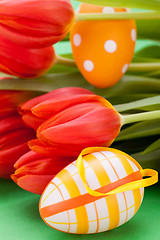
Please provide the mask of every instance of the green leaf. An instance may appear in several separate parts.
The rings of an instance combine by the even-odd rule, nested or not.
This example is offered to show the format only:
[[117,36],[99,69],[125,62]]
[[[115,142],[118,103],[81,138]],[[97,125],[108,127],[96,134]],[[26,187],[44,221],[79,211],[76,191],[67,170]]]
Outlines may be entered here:
[[138,108],[139,110],[144,111],[155,111],[160,109],[160,104],[156,104],[154,105],[146,106]]
[[160,149],[160,139],[159,139],[153,143],[145,149],[142,153],[142,154],[146,154],[154,151]]
[[155,141],[157,140],[157,136],[150,136],[152,137],[137,138],[135,142],[135,139],[125,140],[126,141],[112,142],[114,143],[110,146],[112,147],[128,153],[128,154],[132,154],[138,152],[144,151],[147,147]]
[[[154,19],[150,20],[136,20],[137,28],[137,33],[138,39],[145,39],[158,40],[159,42],[160,38],[160,19]],[[147,0],[148,4],[150,1],[151,0]],[[160,1],[158,0],[159,2],[160,4]]]
[[0,81],[0,89],[3,90],[5,89],[10,90],[27,90],[44,92],[48,92],[55,89],[64,87],[68,87],[72,86],[79,87],[90,88],[90,86],[88,83],[79,72],[74,72],[76,73],[61,73],[49,74],[39,78],[31,79],[22,79],[18,78],[14,79],[5,79]]
[[141,137],[145,137],[155,135],[159,135],[160,133],[160,120],[158,119],[154,120],[150,120],[144,121],[137,123],[125,128],[126,129],[121,130],[120,134],[119,135],[116,139],[116,141],[120,141],[124,140],[140,138]]
[[141,152],[139,153],[138,153],[131,155],[132,157],[140,163],[143,168],[149,168],[154,169],[160,172],[160,150],[155,151],[144,155],[143,156]]
[[150,46],[146,47],[135,53],[135,56],[147,58],[154,58],[158,60],[159,62],[160,60],[160,46],[156,45],[152,45],[154,46]]
[[138,57],[135,55],[132,60],[132,63],[143,63],[148,62],[146,63],[151,62],[160,62],[160,59],[155,58],[143,57],[139,57],[138,55]]
[[155,71],[144,74],[148,77],[159,78],[160,78],[160,70]]
[[114,86],[107,89],[102,89],[92,88],[95,93],[107,97],[105,98],[110,98],[114,96],[122,96],[125,94],[129,94],[127,95],[133,94],[137,94],[141,93],[148,94],[148,93],[155,94],[159,94],[160,92],[160,81],[156,79],[152,78],[143,77],[139,76],[129,75],[124,75],[121,80],[116,84]]
[[160,10],[160,0],[127,0],[129,1],[123,0],[91,0],[78,0],[76,1],[84,2],[92,4],[107,6],[116,7],[120,7],[137,8],[145,9],[156,10]]
[[147,93],[132,93],[128,94],[126,93],[125,95],[121,95],[117,94],[111,97],[106,98],[113,104],[116,105],[127,103],[131,101],[135,101],[146,98],[157,96],[157,94]]
[[0,81],[0,89],[2,90],[6,89],[11,90],[29,90],[34,91],[47,92],[58,88],[74,86],[77,87],[81,87],[89,89],[97,94],[107,98],[116,97],[121,96],[123,97],[126,93],[128,96],[128,102],[130,94],[142,94],[146,95],[147,94],[155,95],[160,93],[160,81],[156,79],[152,78],[125,75],[119,82],[112,87],[103,89],[99,89],[89,84],[79,72],[72,73],[61,73],[49,74],[39,78],[33,79],[22,79],[18,78],[12,79],[5,79]]
[[122,112],[127,111],[133,109],[138,109],[145,106],[153,106],[151,105],[159,104],[160,102],[160,96],[154,96],[156,97],[147,98],[140,100],[132,102],[128,102],[130,103],[116,105],[114,106],[115,108],[118,112]]

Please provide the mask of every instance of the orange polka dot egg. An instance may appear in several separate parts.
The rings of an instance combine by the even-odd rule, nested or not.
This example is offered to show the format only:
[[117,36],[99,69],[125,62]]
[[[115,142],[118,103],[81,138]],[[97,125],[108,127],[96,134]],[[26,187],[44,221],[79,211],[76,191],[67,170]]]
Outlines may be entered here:
[[[133,56],[136,40],[136,25],[134,20],[91,20],[89,21],[77,21],[73,26],[70,33],[70,39],[72,48],[73,56],[75,60],[76,64],[84,78],[91,84],[97,87],[102,88],[109,87],[117,83],[126,72],[131,61]],[[129,10],[122,8],[116,8],[99,6],[88,4],[82,3],[78,9],[78,13],[106,13],[125,12]]]
[[[64,232],[79,234],[85,234],[103,232],[117,227],[123,224],[132,218],[140,207],[143,198],[144,188],[140,188],[122,192],[108,196],[96,196],[90,195],[87,191],[79,174],[76,161],[74,161],[57,174],[48,185],[42,194],[39,207],[42,219],[51,227]],[[86,184],[92,189],[104,193],[116,188],[127,183],[142,179],[140,171],[141,167],[132,157],[118,150],[110,148],[105,148],[105,150],[90,153],[83,156],[83,160],[86,177]]]

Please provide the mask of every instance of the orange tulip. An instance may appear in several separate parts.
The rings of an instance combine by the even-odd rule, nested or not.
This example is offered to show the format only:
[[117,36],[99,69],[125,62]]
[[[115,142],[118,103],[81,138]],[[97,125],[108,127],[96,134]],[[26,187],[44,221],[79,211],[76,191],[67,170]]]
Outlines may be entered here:
[[21,1],[17,0],[0,0],[0,33],[7,38],[23,46],[31,48],[39,48],[49,46],[63,39],[69,31],[72,24],[74,20],[74,13],[73,8],[69,0],[25,0]]
[[35,137],[35,134],[33,130],[26,127],[17,111],[17,106],[24,101],[25,101],[33,96],[33,94],[28,92],[16,91],[0,91],[0,107],[1,105],[0,114],[0,177],[5,178],[10,178],[10,174],[14,172],[14,168],[13,166],[17,159],[29,150],[27,142]]
[[31,192],[38,194],[42,194],[43,191],[46,186],[55,175],[72,161],[75,159],[69,158],[63,158],[57,157],[51,156],[53,157],[47,157],[43,155],[38,154],[32,151],[29,151],[21,157],[17,161],[14,166],[16,170],[14,174],[11,175],[12,180],[19,186],[24,189]]
[[[12,42],[4,37],[0,36],[0,71],[8,74],[13,75],[24,78],[32,78],[40,76],[44,74],[53,64],[55,60],[55,55],[54,50],[52,46],[44,48],[36,49],[31,49],[25,48],[17,44]],[[1,5],[1,0],[0,3]]]

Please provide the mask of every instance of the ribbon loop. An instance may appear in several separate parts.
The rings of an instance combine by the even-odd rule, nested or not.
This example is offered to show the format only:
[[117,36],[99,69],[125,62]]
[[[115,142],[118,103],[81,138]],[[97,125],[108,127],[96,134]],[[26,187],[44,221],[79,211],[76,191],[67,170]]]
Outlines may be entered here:
[[106,193],[101,193],[97,191],[93,190],[88,187],[86,183],[85,170],[82,156],[88,154],[92,153],[96,151],[102,151],[109,150],[109,148],[101,147],[90,147],[92,148],[87,148],[82,151],[77,159],[76,163],[79,174],[84,185],[87,191],[90,195],[97,196],[106,196],[115,194],[120,193],[126,191],[137,189],[144,187],[150,186],[158,182],[158,173],[156,170],[150,169],[144,169],[140,168],[140,172],[143,178],[144,177],[149,177],[144,179],[143,179],[127,183],[110,191]]

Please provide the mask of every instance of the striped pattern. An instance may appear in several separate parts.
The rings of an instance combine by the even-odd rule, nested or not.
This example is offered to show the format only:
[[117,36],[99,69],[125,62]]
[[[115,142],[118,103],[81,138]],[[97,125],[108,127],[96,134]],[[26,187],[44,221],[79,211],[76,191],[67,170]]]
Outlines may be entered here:
[[[105,197],[99,197],[98,200],[91,198],[82,207],[79,200],[79,205],[74,208],[71,200],[76,201],[84,196],[86,198],[90,196],[87,192],[79,175],[76,165],[76,160],[60,172],[49,184],[42,196],[40,202],[40,212],[44,221],[50,226],[61,231],[80,234],[102,232],[114,228],[123,224],[133,217],[139,208],[143,198],[144,192],[143,188],[135,190],[132,190]],[[86,155],[83,159],[85,169],[87,184],[89,187],[95,190],[105,186],[127,178],[130,175],[139,172],[138,166],[132,158],[125,154],[117,150],[109,148],[109,151],[102,151]],[[45,209],[47,208],[47,214],[44,218],[42,213]],[[53,206],[56,210],[59,209],[59,212],[54,213],[52,212]],[[63,206],[63,210],[61,210],[61,206]]]

